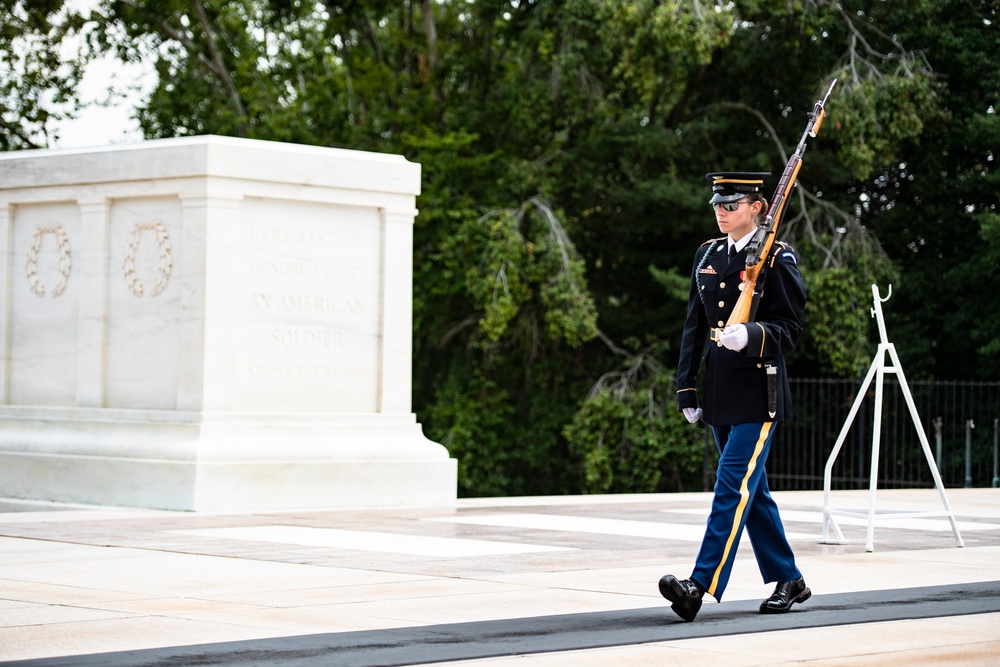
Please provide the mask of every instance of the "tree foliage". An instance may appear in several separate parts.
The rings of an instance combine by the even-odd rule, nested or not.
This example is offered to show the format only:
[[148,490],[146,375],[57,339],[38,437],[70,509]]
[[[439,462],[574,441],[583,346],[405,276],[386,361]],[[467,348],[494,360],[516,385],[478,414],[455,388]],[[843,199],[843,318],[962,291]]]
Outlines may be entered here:
[[702,466],[701,431],[692,428],[673,406],[674,387],[672,374],[666,371],[659,362],[657,351],[650,349],[629,357],[623,365],[599,378],[573,419],[563,430],[572,452],[582,463],[582,489],[588,493],[651,492],[665,489],[682,489]]
[[85,19],[77,12],[71,11],[62,0],[27,1],[21,0],[0,0],[0,151],[45,147],[58,137],[54,130],[57,121],[73,117],[77,101],[75,92],[88,58],[78,51],[67,59],[63,57],[72,46],[73,39],[83,27]]
[[[415,231],[414,404],[430,437],[444,443],[459,461],[464,495],[697,489],[702,433],[677,416],[671,384],[694,248],[718,233],[707,200],[706,172],[725,170],[781,171],[815,101],[838,78],[825,126],[811,142],[780,235],[796,246],[810,291],[806,338],[790,363],[798,375],[856,376],[872,357],[871,284],[895,285],[887,309],[890,331],[911,377],[986,378],[1000,372],[1000,338],[976,306],[990,302],[992,270],[1000,261],[997,191],[998,4],[990,0],[919,0],[909,3],[835,0],[621,0],[102,0],[89,25],[92,50],[155,66],[159,83],[136,114],[148,138],[209,133],[403,154],[424,167]],[[4,32],[7,41],[40,32],[25,21]],[[28,146],[9,126],[5,108],[4,148]],[[25,89],[70,89],[39,77]],[[25,109],[44,109],[39,97],[26,98]]]

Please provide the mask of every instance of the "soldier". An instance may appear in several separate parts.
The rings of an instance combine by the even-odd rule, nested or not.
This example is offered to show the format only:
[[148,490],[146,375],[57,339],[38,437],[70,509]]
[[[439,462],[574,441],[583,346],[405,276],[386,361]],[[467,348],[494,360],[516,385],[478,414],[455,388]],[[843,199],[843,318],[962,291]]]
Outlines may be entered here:
[[[706,592],[720,602],[726,588],[743,529],[747,529],[764,583],[777,582],[773,594],[760,605],[760,613],[782,613],[811,597],[786,538],[777,507],[768,489],[765,466],[777,421],[791,418],[791,400],[784,355],[793,349],[802,334],[806,292],[792,247],[776,242],[766,261],[766,273],[756,286],[762,293],[752,323],[724,326],[745,285],[746,248],[769,206],[762,193],[767,172],[719,172],[706,175],[712,182],[712,203],[720,231],[726,236],[703,243],[695,253],[691,287],[676,376],[679,408],[691,424],[702,418],[712,429],[720,454],[711,512],[694,569],[688,580],[666,575],[659,582],[660,593],[672,603],[671,608],[686,621],[694,620]],[[705,357],[704,400],[700,408],[695,384],[708,337],[712,337]]]

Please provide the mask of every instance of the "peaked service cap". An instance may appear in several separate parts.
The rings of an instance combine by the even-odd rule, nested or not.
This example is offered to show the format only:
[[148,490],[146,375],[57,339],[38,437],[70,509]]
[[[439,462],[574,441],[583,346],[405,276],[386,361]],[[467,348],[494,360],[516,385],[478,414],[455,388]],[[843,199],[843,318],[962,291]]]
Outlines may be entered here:
[[707,178],[712,180],[712,189],[713,195],[710,201],[711,204],[722,203],[737,201],[749,195],[762,193],[764,188],[764,178],[770,176],[770,172],[714,172],[706,175]]

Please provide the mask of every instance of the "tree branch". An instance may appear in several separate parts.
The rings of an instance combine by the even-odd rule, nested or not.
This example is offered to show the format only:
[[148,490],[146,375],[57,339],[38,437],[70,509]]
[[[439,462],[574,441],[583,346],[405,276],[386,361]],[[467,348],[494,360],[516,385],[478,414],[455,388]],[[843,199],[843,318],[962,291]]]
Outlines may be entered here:
[[[193,4],[206,38],[206,43],[214,70],[221,80],[228,92],[231,100],[234,104],[238,115],[242,118],[246,118],[246,112],[238,91],[229,73],[218,48],[211,24],[201,0],[194,0]],[[245,124],[242,133],[245,134]]]

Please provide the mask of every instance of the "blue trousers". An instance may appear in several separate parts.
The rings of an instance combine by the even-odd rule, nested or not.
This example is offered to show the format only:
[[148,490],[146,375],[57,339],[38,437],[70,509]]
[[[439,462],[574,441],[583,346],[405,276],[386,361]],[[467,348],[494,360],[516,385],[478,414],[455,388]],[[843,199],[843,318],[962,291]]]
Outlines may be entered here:
[[705,534],[691,578],[720,602],[729,580],[731,571],[744,527],[747,531],[764,583],[791,581],[801,576],[785,534],[777,506],[770,493],[766,476],[765,465],[775,430],[775,422],[740,424],[713,429],[720,456],[712,506]]

